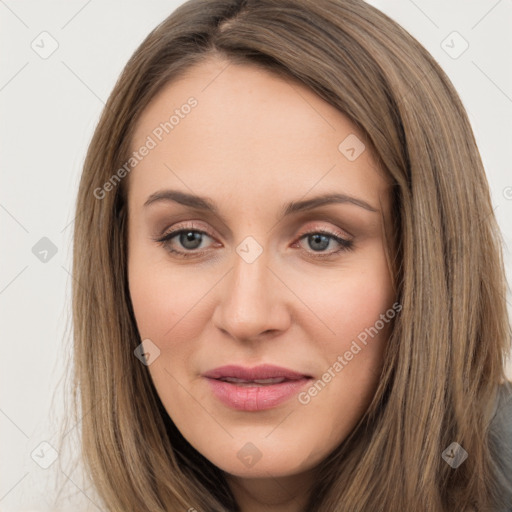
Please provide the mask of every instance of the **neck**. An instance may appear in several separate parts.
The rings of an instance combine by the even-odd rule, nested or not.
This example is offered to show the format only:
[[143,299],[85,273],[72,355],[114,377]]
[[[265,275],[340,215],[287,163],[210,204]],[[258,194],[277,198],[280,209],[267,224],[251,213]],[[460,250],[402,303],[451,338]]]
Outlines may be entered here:
[[226,474],[226,480],[242,512],[303,512],[309,497],[313,480],[312,470],[300,474],[283,477],[244,478]]

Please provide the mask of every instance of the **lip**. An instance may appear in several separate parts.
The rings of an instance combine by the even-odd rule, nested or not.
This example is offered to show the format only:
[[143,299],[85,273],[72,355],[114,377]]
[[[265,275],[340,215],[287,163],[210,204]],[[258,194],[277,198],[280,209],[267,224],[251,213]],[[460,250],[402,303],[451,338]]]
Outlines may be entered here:
[[263,364],[252,368],[235,365],[228,365],[216,368],[203,374],[204,377],[215,379],[231,377],[250,381],[251,380],[273,378],[285,378],[288,380],[297,380],[306,377],[310,377],[309,375],[297,372],[287,368],[267,364]]
[[[207,372],[202,375],[207,381],[214,395],[225,405],[236,410],[247,411],[260,411],[276,407],[285,402],[300,391],[312,378],[311,376],[278,366],[264,364],[251,368],[233,365],[223,366]],[[218,379],[230,377],[249,381],[272,378],[285,378],[283,382],[279,383],[262,385],[248,383],[244,385],[223,381]]]

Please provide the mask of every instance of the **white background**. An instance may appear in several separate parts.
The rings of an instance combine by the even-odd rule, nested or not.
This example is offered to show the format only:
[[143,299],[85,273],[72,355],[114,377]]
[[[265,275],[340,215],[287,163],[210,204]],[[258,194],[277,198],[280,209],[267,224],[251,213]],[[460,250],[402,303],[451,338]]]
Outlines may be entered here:
[[[56,443],[63,384],[59,383],[70,348],[66,327],[70,317],[71,241],[74,202],[85,152],[104,103],[125,63],[149,31],[175,9],[182,1],[89,0],[71,1],[0,0],[0,54],[1,156],[0,221],[1,225],[0,306],[2,333],[0,416],[1,447],[0,488],[0,511],[52,510],[53,490],[50,486],[59,470],[57,463],[44,470],[33,461],[31,454],[43,442]],[[370,2],[396,20],[426,47],[451,78],[468,112],[487,172],[496,213],[507,246],[505,254],[509,284],[512,273],[512,187],[511,156],[512,136],[512,70],[509,59],[512,47],[512,0],[398,0],[392,1],[374,0]],[[441,43],[455,30],[469,43],[469,48],[456,60],[447,54]],[[32,248],[43,237],[50,238],[58,252],[44,264],[33,254]],[[58,44],[57,50],[45,60],[30,47],[39,42],[45,30]],[[82,510],[100,510],[80,489],[77,476],[65,481],[68,492],[76,492],[83,501]],[[464,41],[456,38],[452,44],[455,52]]]

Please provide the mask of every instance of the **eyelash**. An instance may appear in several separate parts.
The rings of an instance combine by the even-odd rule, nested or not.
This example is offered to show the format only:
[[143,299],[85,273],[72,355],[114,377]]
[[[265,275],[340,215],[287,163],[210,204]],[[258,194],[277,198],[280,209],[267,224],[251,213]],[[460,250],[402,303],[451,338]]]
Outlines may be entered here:
[[[164,247],[169,252],[181,258],[200,257],[206,250],[197,252],[185,251],[180,251],[170,248],[170,242],[171,240],[182,233],[190,233],[188,232],[198,233],[213,238],[209,233],[203,230],[196,229],[191,226],[169,232],[160,237],[154,238],[153,240]],[[350,251],[354,251],[354,242],[341,237],[331,232],[324,230],[312,230],[301,235],[297,241],[299,241],[312,235],[318,234],[326,236],[334,240],[339,243],[341,247],[334,251],[328,253],[322,252],[317,253],[308,251],[315,258],[327,258],[332,256],[341,252]]]

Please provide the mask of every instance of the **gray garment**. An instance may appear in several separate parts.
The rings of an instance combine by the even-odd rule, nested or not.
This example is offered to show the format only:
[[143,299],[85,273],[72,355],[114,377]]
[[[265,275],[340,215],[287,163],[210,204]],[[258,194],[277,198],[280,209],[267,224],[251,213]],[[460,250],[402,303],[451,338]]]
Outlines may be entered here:
[[[491,424],[489,436],[489,440],[495,462],[503,472],[504,480],[498,482],[499,486],[505,489],[507,483],[512,486],[512,382],[507,382],[500,386],[498,398],[494,415]],[[512,495],[507,495],[509,506],[505,509],[498,512],[512,512]]]

